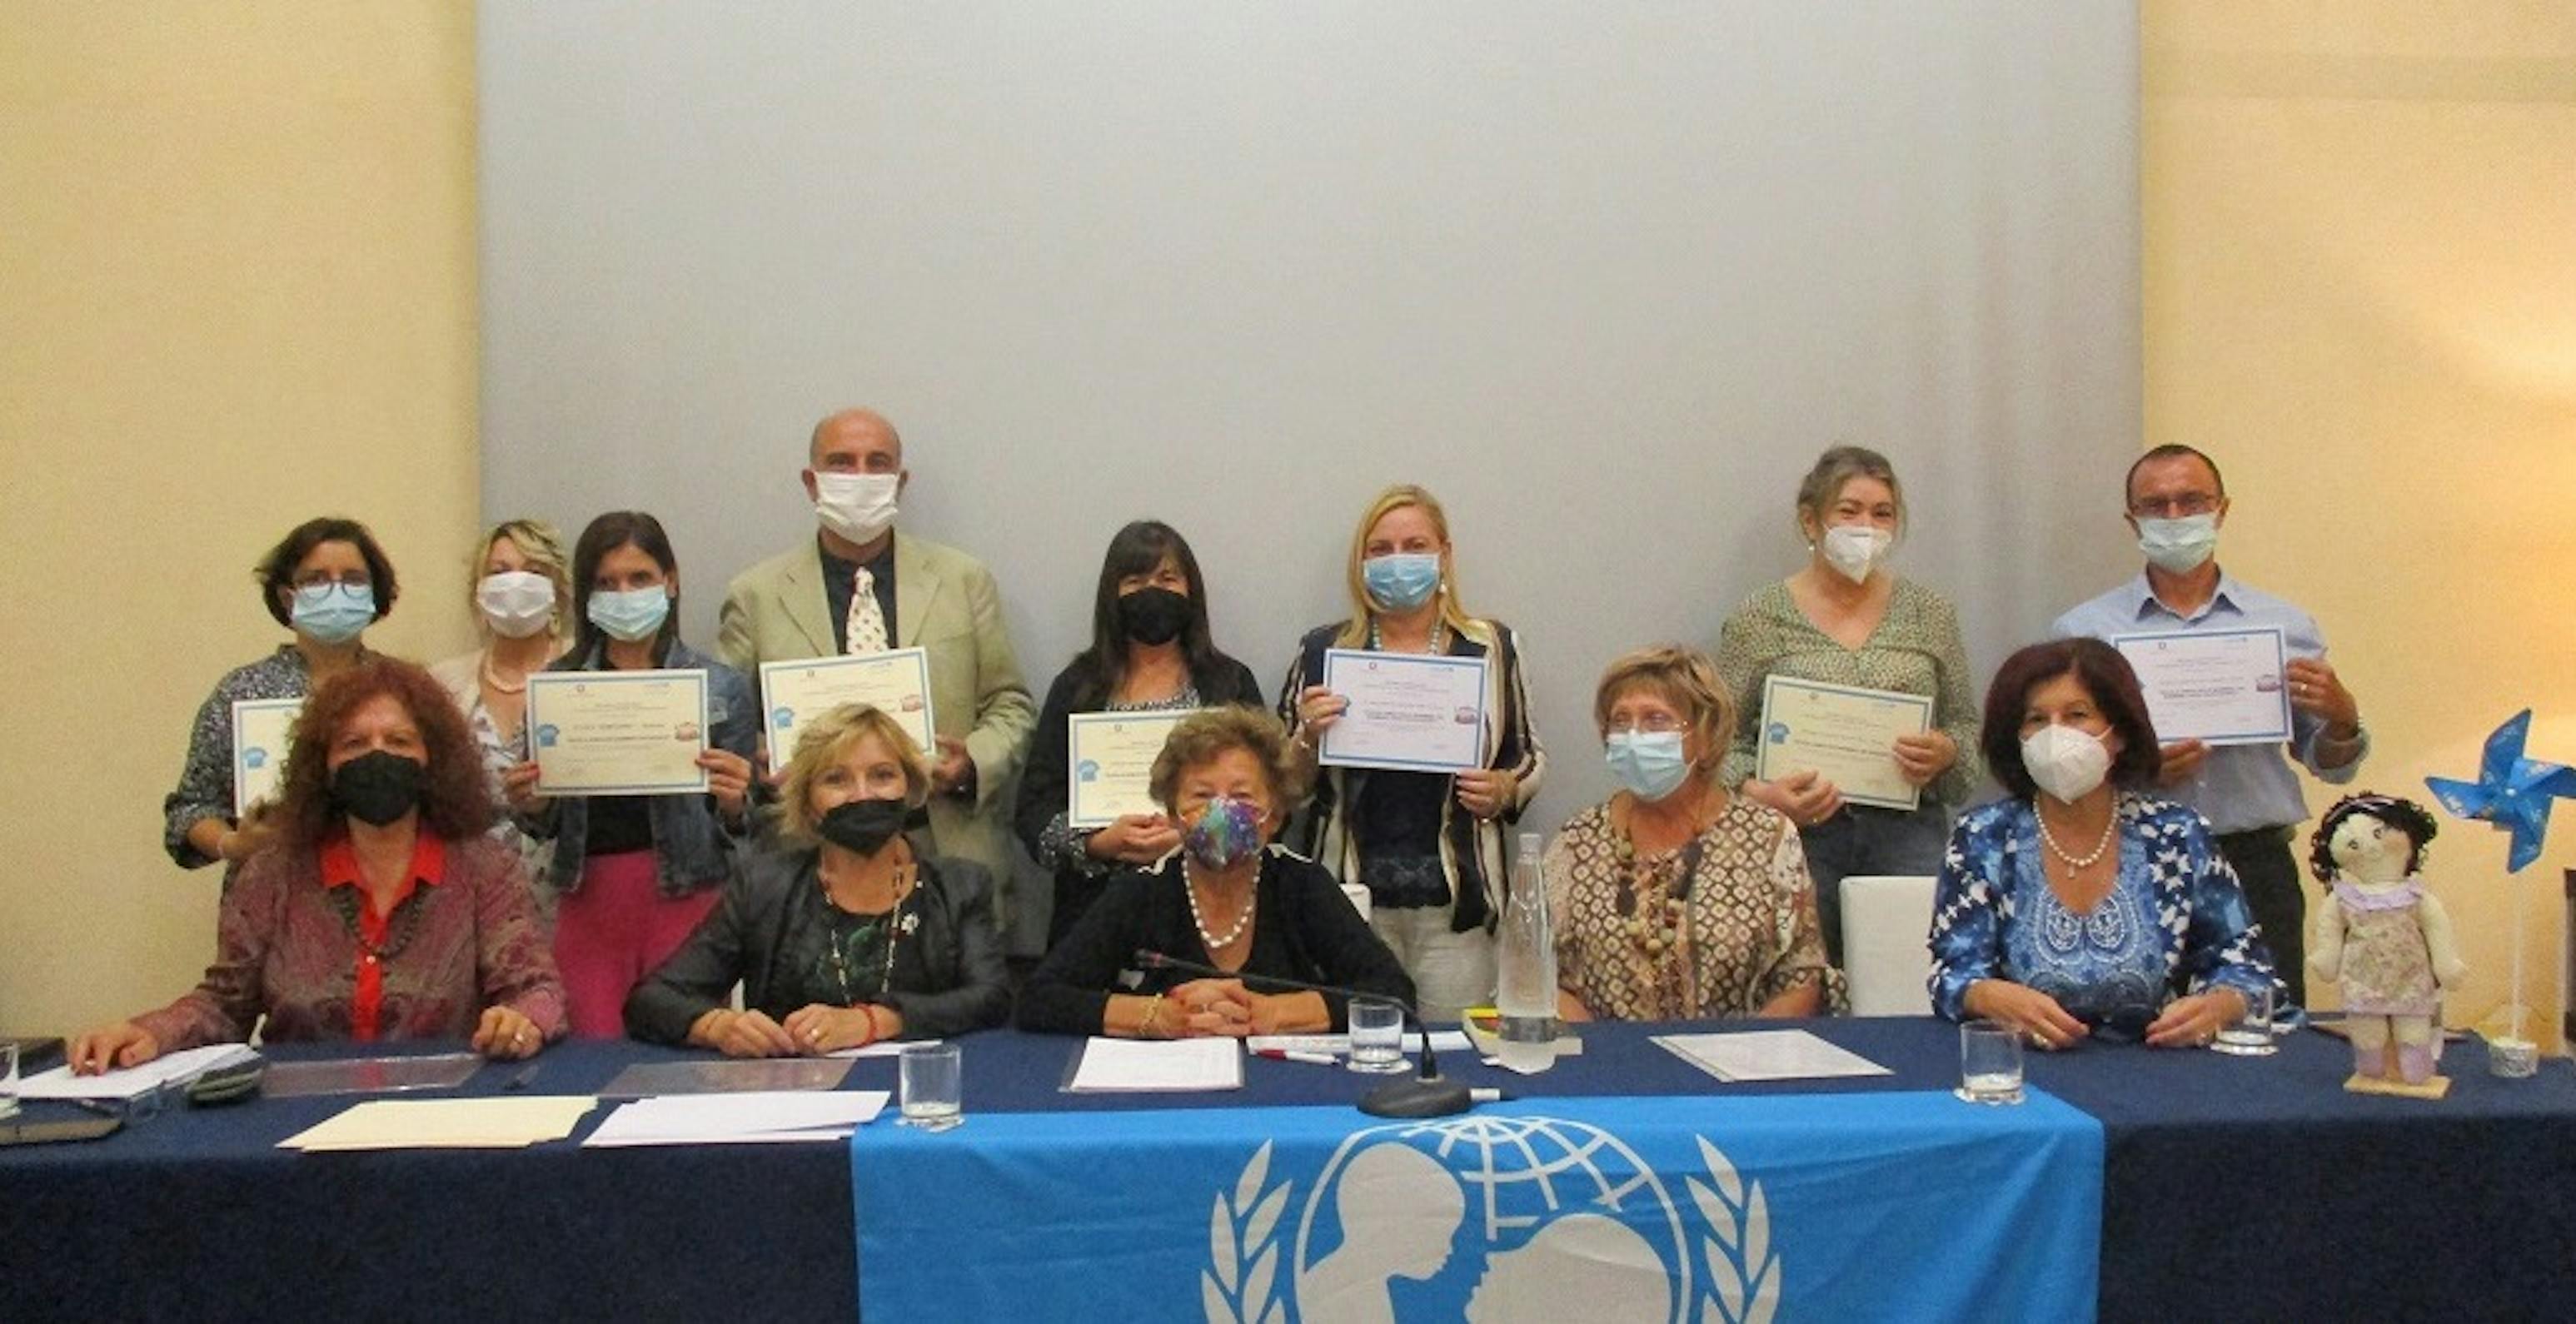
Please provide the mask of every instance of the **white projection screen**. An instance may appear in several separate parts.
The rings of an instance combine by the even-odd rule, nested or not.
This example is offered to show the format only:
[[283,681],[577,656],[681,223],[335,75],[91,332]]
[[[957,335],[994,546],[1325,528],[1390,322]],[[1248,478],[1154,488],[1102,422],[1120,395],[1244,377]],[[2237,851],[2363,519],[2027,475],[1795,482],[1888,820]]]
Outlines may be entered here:
[[1978,678],[2064,606],[2132,572],[2118,481],[2140,438],[2136,11],[2131,2],[1312,3],[1134,0],[705,4],[484,0],[479,14],[483,504],[493,518],[533,513],[574,529],[605,508],[654,510],[678,544],[687,636],[708,643],[724,583],[741,567],[813,535],[798,477],[810,425],[831,408],[865,403],[899,424],[912,476],[902,527],[979,554],[1001,579],[1016,650],[1037,692],[1083,642],[1102,548],[1124,521],[1155,516],[1183,530],[1205,566],[1218,642],[1275,685],[1302,628],[1346,615],[1342,565],[1360,509],[1387,482],[1421,481],[1449,507],[1465,603],[1522,631],[1550,771],[1527,827],[1547,831],[1609,790],[1588,705],[1601,666],[1627,647],[1667,639],[1712,646],[1727,610],[1806,555],[1791,519],[1795,482],[1826,444],[1858,441],[1895,460],[1912,513],[1896,564],[1959,602]]

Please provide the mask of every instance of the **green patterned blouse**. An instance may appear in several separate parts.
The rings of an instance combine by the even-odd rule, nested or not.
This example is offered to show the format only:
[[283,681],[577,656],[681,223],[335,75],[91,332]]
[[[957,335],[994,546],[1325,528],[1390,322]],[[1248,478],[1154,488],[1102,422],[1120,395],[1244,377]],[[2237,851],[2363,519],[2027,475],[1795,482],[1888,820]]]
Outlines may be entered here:
[[1899,577],[1882,620],[1859,649],[1848,649],[1815,627],[1797,608],[1783,581],[1773,581],[1752,594],[1723,624],[1716,664],[1733,689],[1739,710],[1736,735],[1724,766],[1725,785],[1736,786],[1753,775],[1764,680],[1772,673],[1821,682],[1929,696],[1934,699],[1934,723],[1958,744],[1958,762],[1925,788],[1926,799],[1956,808],[1964,803],[1984,777],[1976,746],[1981,715],[1971,685],[1954,606],[1938,594]]

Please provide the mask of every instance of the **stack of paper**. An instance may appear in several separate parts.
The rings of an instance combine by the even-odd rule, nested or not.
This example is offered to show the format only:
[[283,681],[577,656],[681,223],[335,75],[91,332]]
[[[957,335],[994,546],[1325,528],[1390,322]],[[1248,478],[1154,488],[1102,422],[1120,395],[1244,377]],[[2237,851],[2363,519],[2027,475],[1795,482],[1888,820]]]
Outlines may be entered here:
[[1149,1091],[1203,1091],[1241,1088],[1242,1081],[1242,1047],[1234,1038],[1214,1038],[1144,1041],[1094,1037],[1088,1040],[1066,1089],[1073,1092]]
[[359,1103],[320,1124],[280,1142],[279,1147],[313,1152],[401,1149],[471,1148],[518,1148],[565,1137],[597,1101],[587,1096],[508,1097],[420,1100],[381,1100]]
[[584,1147],[602,1147],[827,1141],[845,1138],[881,1113],[890,1096],[886,1091],[737,1093],[645,1098],[619,1106],[583,1143]]
[[1801,1029],[1654,1036],[1654,1042],[1724,1081],[1739,1082],[1887,1075],[1890,1070]]
[[255,1059],[258,1054],[246,1044],[211,1045],[168,1054],[137,1067],[110,1071],[92,1076],[75,1076],[67,1063],[23,1080],[19,1092],[23,1098],[110,1100],[130,1099],[169,1085],[187,1082],[206,1072]]

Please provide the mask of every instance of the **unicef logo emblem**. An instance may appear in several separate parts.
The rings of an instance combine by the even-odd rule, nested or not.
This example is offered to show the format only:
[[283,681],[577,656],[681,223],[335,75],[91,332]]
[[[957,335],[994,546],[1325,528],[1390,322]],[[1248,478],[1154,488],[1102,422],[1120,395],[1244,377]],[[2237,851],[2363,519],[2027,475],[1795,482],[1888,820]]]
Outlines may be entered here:
[[1208,1324],[1284,1324],[1288,1321],[1373,1321],[1461,1315],[1472,1324],[1583,1320],[1588,1324],[1769,1321],[1778,1306],[1783,1265],[1772,1244],[1766,1198],[1704,1137],[1697,1141],[1706,1176],[1686,1177],[1687,1204],[1677,1202],[1661,1177],[1618,1136],[1585,1122],[1533,1117],[1470,1116],[1370,1128],[1346,1137],[1307,1190],[1291,1178],[1270,1184],[1268,1143],[1254,1153],[1231,1192],[1217,1193],[1210,1218],[1210,1262],[1200,1284]]

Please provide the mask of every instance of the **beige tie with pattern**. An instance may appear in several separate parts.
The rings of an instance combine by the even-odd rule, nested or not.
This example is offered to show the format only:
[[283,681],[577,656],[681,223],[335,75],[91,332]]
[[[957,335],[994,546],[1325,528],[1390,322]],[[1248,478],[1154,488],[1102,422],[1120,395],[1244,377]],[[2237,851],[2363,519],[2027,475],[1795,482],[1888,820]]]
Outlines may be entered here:
[[878,600],[873,593],[873,577],[871,571],[863,567],[855,571],[852,595],[845,619],[845,652],[850,655],[864,655],[885,652],[889,647],[886,621]]

